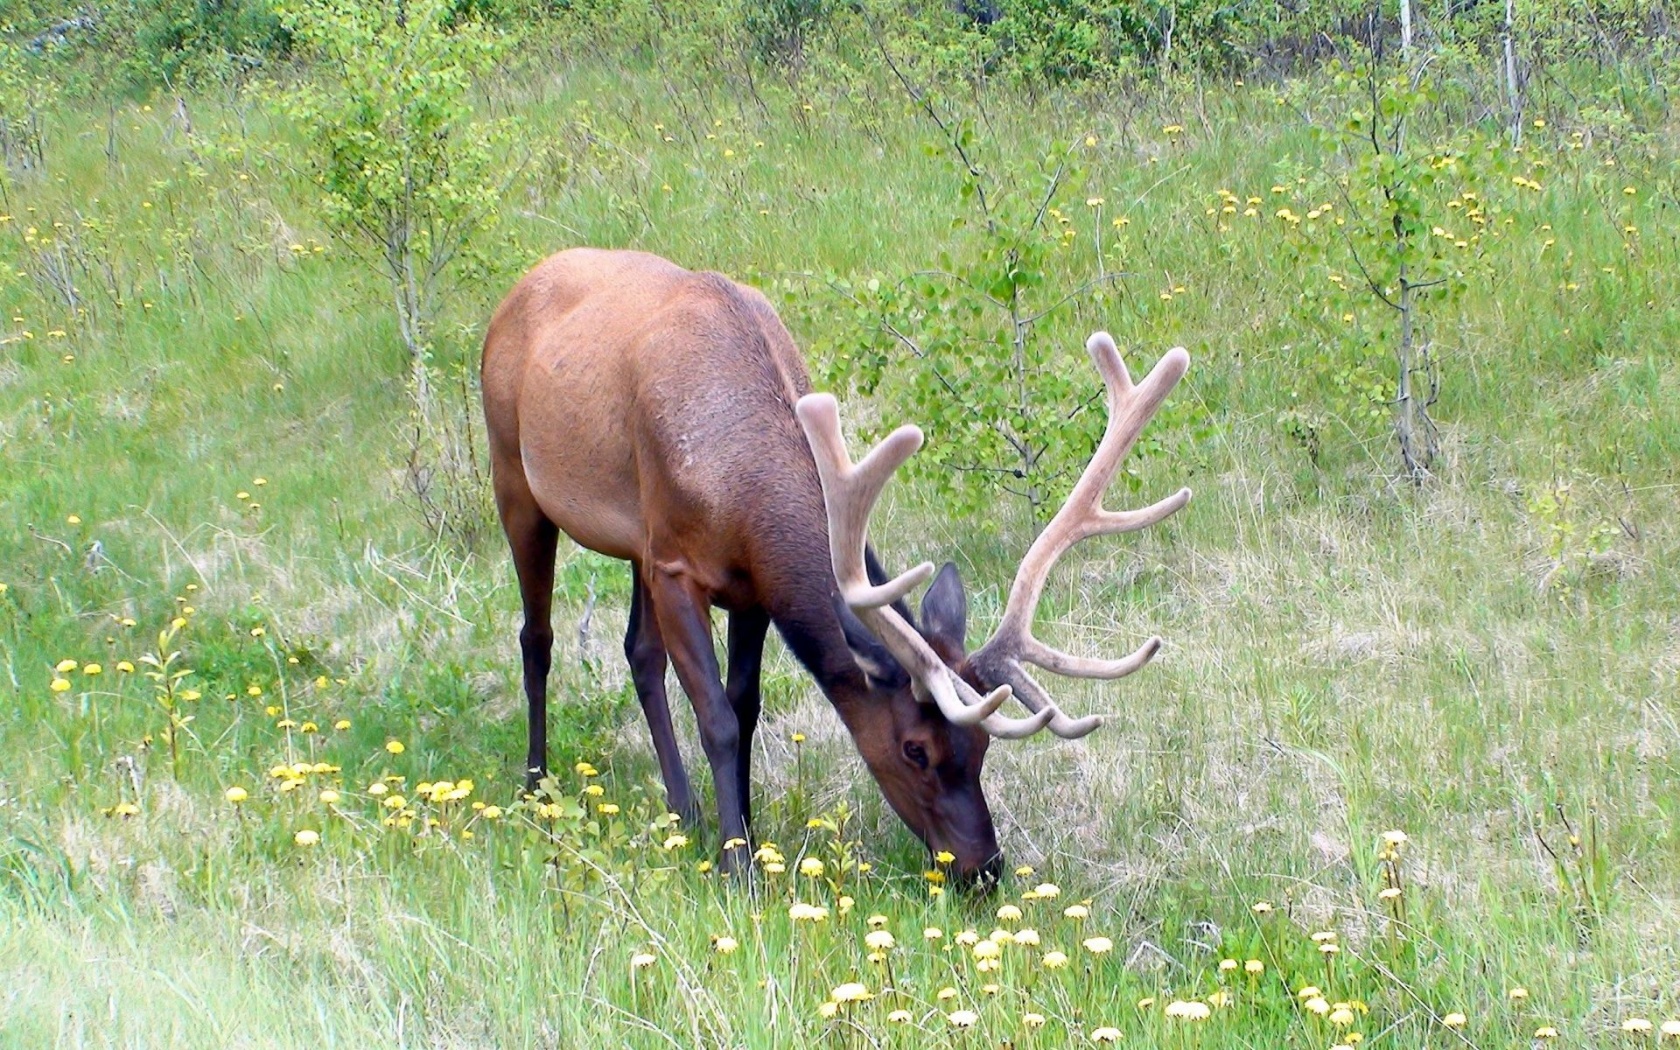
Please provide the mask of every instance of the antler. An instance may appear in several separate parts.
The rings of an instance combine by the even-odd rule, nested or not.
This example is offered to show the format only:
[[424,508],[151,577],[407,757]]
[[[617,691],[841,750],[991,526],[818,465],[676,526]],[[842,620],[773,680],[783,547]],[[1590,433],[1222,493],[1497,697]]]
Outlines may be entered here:
[[993,736],[1008,738],[1029,736],[1061,716],[1053,704],[1041,707],[1030,718],[1016,719],[996,714],[998,707],[1013,694],[1006,683],[983,697],[947,667],[922,638],[890,605],[927,580],[934,570],[931,563],[922,563],[883,585],[870,585],[865,562],[867,519],[887,479],[923,442],[921,430],[909,424],[896,430],[854,466],[842,439],[836,401],[828,394],[810,394],[799,399],[795,410],[813,452],[827,509],[832,567],[844,601],[911,677],[919,696],[932,699],[951,723],[968,726],[979,725]]
[[1016,574],[1000,624],[992,637],[971,656],[971,663],[984,681],[1007,683],[1027,707],[1035,712],[1054,711],[1047,728],[1068,740],[1085,735],[1103,723],[1099,716],[1071,719],[1057,711],[1051,698],[1023,667],[1024,662],[1067,677],[1113,679],[1132,673],[1153,658],[1162,639],[1153,636],[1132,654],[1117,660],[1082,658],[1050,648],[1032,636],[1032,620],[1048,574],[1061,555],[1078,541],[1093,536],[1135,531],[1157,523],[1183,507],[1192,496],[1188,487],[1150,506],[1128,511],[1105,511],[1101,505],[1103,494],[1139,435],[1188,368],[1189,356],[1182,347],[1169,350],[1140,384],[1134,385],[1114,342],[1107,332],[1097,332],[1087,341],[1087,349],[1107,388],[1109,422],[1098,448],[1065,503],[1029,549]]

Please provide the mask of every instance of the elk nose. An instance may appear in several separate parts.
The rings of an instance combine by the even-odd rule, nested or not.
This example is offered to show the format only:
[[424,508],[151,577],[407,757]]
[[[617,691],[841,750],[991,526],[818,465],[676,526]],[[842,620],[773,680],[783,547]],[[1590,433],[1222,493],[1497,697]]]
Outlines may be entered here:
[[981,892],[987,891],[998,884],[1004,869],[1004,859],[1001,852],[994,852],[990,857],[977,863],[959,863],[955,872],[955,881],[965,889]]

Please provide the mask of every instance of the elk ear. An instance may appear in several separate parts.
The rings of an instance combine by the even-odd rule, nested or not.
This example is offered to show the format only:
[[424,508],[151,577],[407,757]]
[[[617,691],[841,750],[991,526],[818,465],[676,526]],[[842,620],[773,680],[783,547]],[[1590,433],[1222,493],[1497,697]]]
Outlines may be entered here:
[[873,687],[881,689],[898,689],[909,683],[909,676],[880,641],[876,639],[846,604],[837,592],[833,599],[835,610],[841,624],[847,645],[855,661]]
[[966,652],[965,641],[967,604],[965,592],[956,565],[947,561],[939,571],[921,603],[921,633],[931,642],[941,642],[958,652]]

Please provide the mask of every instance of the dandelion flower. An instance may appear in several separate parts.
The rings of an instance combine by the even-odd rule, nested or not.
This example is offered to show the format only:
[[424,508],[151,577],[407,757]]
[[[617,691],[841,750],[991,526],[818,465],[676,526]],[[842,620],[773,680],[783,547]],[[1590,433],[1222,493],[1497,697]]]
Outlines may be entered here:
[[905,1024],[910,1022],[914,1018],[910,1011],[903,1009],[897,1009],[892,1011],[887,1015],[886,1019],[889,1023],[896,1024]]
[[135,665],[131,662],[127,660],[120,660],[115,666],[118,671],[124,673],[133,673],[135,670]]
[[857,982],[848,982],[835,987],[831,993],[831,998],[838,1003],[846,1003],[866,1001],[875,997],[864,984]]
[[1114,1043],[1118,1041],[1121,1033],[1117,1028],[1105,1026],[1093,1030],[1090,1037],[1093,1042],[1102,1043]]
[[1259,901],[1251,906],[1252,912],[1257,915],[1264,915],[1272,913],[1275,909],[1273,904],[1268,901]]
[[71,684],[69,680],[61,677],[55,677],[50,684],[50,688],[53,692],[60,693],[67,691],[71,688]]
[[972,930],[963,930],[956,934],[955,939],[956,943],[963,946],[972,946],[978,943],[980,939],[978,934]]
[[1680,1020],[1669,1020],[1662,1023],[1660,1030],[1662,1036],[1667,1038],[1680,1039]]
[[99,663],[89,663],[82,668],[83,674],[87,676],[96,676],[102,673],[103,669]]
[[953,863],[956,858],[950,851],[942,850],[935,854],[934,859],[938,864],[947,865]]
[[297,832],[294,836],[294,842],[301,847],[313,847],[319,843],[320,837],[318,832],[310,829],[305,829]]
[[1299,990],[1296,994],[1298,999],[1305,1000],[1317,997],[1321,997],[1323,993],[1317,986],[1309,985]]
[[1135,1005],[1137,1010],[1146,1010],[1153,1006],[1156,1001],[1154,997],[1146,997],[1137,1001]]
[[238,805],[246,801],[248,797],[248,793],[246,789],[240,786],[231,786],[223,793],[226,800],[234,805]]
[[1534,1033],[1534,1038],[1538,1040],[1547,1039],[1554,1039],[1558,1037],[1559,1033],[1555,1027],[1549,1026],[1539,1026]]
[[340,801],[340,793],[332,789],[322,790],[319,796],[320,801],[324,804],[331,806]]
[[1527,989],[1519,986],[1509,989],[1507,993],[1508,998],[1513,1002],[1520,1002],[1529,998],[1529,993]]
[[1244,964],[1244,969],[1247,974],[1257,976],[1263,973],[1265,968],[1264,963],[1258,959],[1249,959]]
[[1197,1001],[1189,1001],[1177,1000],[1167,1005],[1164,1012],[1167,1017],[1191,1021],[1197,1021],[1206,1020],[1211,1014],[1211,1008],[1205,1003]]
[[1331,1013],[1331,1004],[1321,996],[1315,996],[1304,1001],[1304,1008],[1315,1015],[1323,1017]]
[[1018,921],[1022,918],[1022,911],[1018,906],[1011,904],[1005,904],[998,909],[995,916],[1001,921],[1009,922]]
[[1058,969],[1066,966],[1069,960],[1067,955],[1063,952],[1058,950],[1052,950],[1044,955],[1042,961],[1043,966],[1048,969]]
[[801,861],[799,865],[799,870],[802,875],[812,878],[818,878],[824,874],[825,866],[822,860],[816,858],[808,857]]
[[979,1020],[978,1014],[971,1010],[964,1009],[955,1011],[947,1015],[948,1022],[956,1028],[965,1029],[973,1027]]
[[400,755],[405,751],[405,747],[401,741],[393,739],[387,742],[385,746],[385,750],[392,755]]
[[1461,1028],[1467,1024],[1467,1016],[1461,1012],[1451,1012],[1444,1016],[1441,1021],[1444,1026],[1450,1028]]
[[1038,899],[1052,899],[1058,896],[1061,892],[1059,887],[1055,884],[1046,882],[1042,883],[1035,887],[1034,894]]
[[632,971],[644,969],[648,968],[654,965],[657,957],[650,953],[643,952],[635,954],[631,958],[629,964]]
[[1089,909],[1086,905],[1080,904],[1074,904],[1065,908],[1063,913],[1065,917],[1075,920],[1085,920],[1089,915]]
[[663,842],[662,847],[666,850],[675,850],[687,845],[689,840],[687,836],[679,833],[668,836]]
[[1113,950],[1113,941],[1106,937],[1098,936],[1085,939],[1082,943],[1084,948],[1089,952],[1095,955],[1105,955]]
[[1332,1010],[1328,1017],[1330,1023],[1339,1027],[1346,1027],[1352,1024],[1355,1019],[1353,1011],[1343,1004]]
[[947,986],[940,988],[936,994],[936,1000],[942,1002],[947,1001],[956,997],[958,993],[954,987]]
[[896,946],[896,939],[892,933],[883,929],[877,929],[869,932],[864,939],[866,947],[874,951],[887,951]]
[[1389,887],[1380,891],[1378,895],[1379,899],[1384,901],[1396,899],[1402,896],[1402,890],[1397,887]]
[[1001,954],[1001,946],[996,942],[990,939],[981,940],[974,945],[972,951],[975,958],[983,960],[988,959],[997,959]]
[[1037,947],[1040,943],[1040,936],[1034,928],[1023,928],[1015,933],[1013,938],[1015,943],[1029,947]]
[[1404,831],[1396,829],[1385,832],[1382,836],[1382,840],[1384,844],[1392,848],[1397,848],[1407,843],[1410,839]]
[[925,940],[934,941],[941,939],[944,935],[943,931],[937,927],[928,927],[923,930],[923,936]]
[[1620,1025],[1621,1031],[1632,1033],[1649,1033],[1653,1027],[1652,1023],[1644,1018],[1635,1017],[1624,1020]]

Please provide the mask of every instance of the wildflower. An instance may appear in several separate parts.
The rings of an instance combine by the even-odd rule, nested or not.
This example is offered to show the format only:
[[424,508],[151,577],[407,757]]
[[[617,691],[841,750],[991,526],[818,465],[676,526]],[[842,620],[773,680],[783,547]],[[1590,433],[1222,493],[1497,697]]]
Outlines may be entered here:
[[345,731],[351,728],[351,722],[347,719],[340,719],[333,724],[333,728],[338,731]]
[[1227,958],[1220,961],[1218,965],[1218,970],[1222,973],[1228,973],[1235,972],[1239,965],[1236,959]]
[[382,782],[375,782],[367,787],[367,793],[376,796],[381,796],[386,795],[389,789],[387,785]]
[[63,692],[68,691],[71,687],[69,680],[61,677],[55,677],[50,684],[50,689],[54,692]]
[[883,952],[891,949],[896,946],[896,940],[892,933],[883,929],[877,929],[869,932],[864,939],[866,947],[874,951]]
[[1298,999],[1305,1000],[1322,996],[1322,991],[1316,986],[1309,985],[1299,990],[1296,994]]
[[1461,1012],[1451,1012],[1444,1016],[1441,1020],[1442,1025],[1449,1028],[1460,1028],[1466,1025],[1467,1019],[1465,1014]]
[[605,815],[617,815],[620,811],[620,806],[615,803],[599,803],[596,808],[598,813]]
[[808,857],[800,862],[799,869],[801,874],[811,878],[817,878],[823,875],[825,868],[824,862],[817,858]]
[[1085,939],[1082,943],[1087,951],[1095,955],[1103,955],[1113,951],[1113,941],[1106,937],[1098,936]]
[[1037,899],[1052,899],[1060,895],[1060,889],[1055,883],[1040,883],[1033,891],[1034,895]]
[[875,997],[864,984],[857,982],[848,982],[835,987],[831,993],[831,998],[838,1003],[845,1003],[866,1001]]
[[1069,960],[1067,955],[1061,951],[1057,950],[1052,950],[1044,955],[1042,961],[1043,966],[1048,969],[1058,969],[1066,966]]
[[96,676],[102,673],[103,669],[99,663],[89,663],[82,668],[83,674],[87,676]]
[[644,952],[633,955],[630,960],[629,965],[632,971],[644,969],[648,968],[654,965],[656,961],[656,957],[650,953]]
[[1211,1006],[1219,1008],[1224,1008],[1230,1006],[1234,1001],[1232,995],[1227,991],[1222,989],[1207,997],[1207,1003]]
[[1265,968],[1264,963],[1258,959],[1249,959],[1244,964],[1244,969],[1246,974],[1257,976],[1263,973]]
[[1205,1003],[1197,1001],[1180,1001],[1169,1003],[1164,1012],[1167,1017],[1193,1021],[1206,1020],[1211,1014],[1211,1008]]
[[942,886],[945,881],[946,877],[944,872],[939,870],[928,870],[923,873],[926,881],[936,887]]
[[1314,1014],[1321,1017],[1325,1016],[1331,1012],[1331,1007],[1328,1001],[1321,996],[1315,996],[1304,1001],[1304,1008]]
[[1015,943],[1034,948],[1040,944],[1040,937],[1035,928],[1025,928],[1016,932],[1013,938]]
[[1355,1018],[1353,1011],[1345,1005],[1340,1005],[1333,1009],[1328,1016],[1330,1023],[1339,1027],[1347,1027],[1353,1023]]
[[997,910],[996,917],[1001,921],[1010,922],[1019,921],[1022,917],[1022,912],[1020,908],[1012,904],[1005,904]]
[[1023,864],[1018,866],[1014,871],[1015,876],[1019,878],[1025,878],[1029,877],[1033,874],[1035,869],[1030,865]]
[[318,832],[310,829],[305,829],[297,832],[294,836],[294,842],[301,847],[313,847],[319,843],[320,837]]
[[1156,1001],[1154,997],[1146,997],[1137,1001],[1136,1008],[1141,1011],[1146,1010],[1153,1006]]
[[687,845],[689,840],[687,836],[679,833],[668,836],[662,843],[662,848],[666,850],[675,850]]
[[1001,948],[998,943],[989,939],[978,941],[973,948],[973,954],[976,959],[997,959],[1001,954]]
[[795,744],[802,744],[806,739],[805,734],[798,732],[794,732],[790,737],[791,742]]
[[1624,1020],[1620,1025],[1621,1031],[1632,1033],[1649,1033],[1653,1027],[1652,1023],[1644,1018],[1635,1017]]
[[1557,1028],[1550,1026],[1539,1026],[1534,1033],[1534,1038],[1538,1040],[1543,1039],[1553,1039],[1557,1038],[1559,1034]]
[[1512,987],[1507,993],[1508,998],[1513,1002],[1520,1002],[1529,998],[1529,993],[1525,987]]
[[1274,912],[1274,905],[1267,901],[1260,901],[1251,906],[1251,911],[1257,915],[1265,915]]
[[1379,899],[1384,901],[1398,899],[1402,894],[1402,890],[1397,887],[1389,887],[1380,891],[1378,895]]
[[1669,1020],[1662,1023],[1660,1030],[1662,1036],[1667,1038],[1680,1039],[1680,1020]]
[[405,751],[405,747],[401,741],[393,739],[387,742],[385,746],[385,750],[392,755],[400,755]]
[[133,673],[135,670],[135,665],[131,662],[127,660],[121,660],[115,665],[117,670],[122,673]]
[[485,807],[482,811],[482,816],[487,820],[495,820],[500,818],[503,814],[502,807],[491,805]]
[[1021,1019],[1023,1024],[1029,1028],[1039,1028],[1044,1026],[1046,1019],[1044,1015],[1036,1012],[1026,1012]]
[[321,792],[319,798],[322,803],[330,806],[335,804],[340,801],[340,794],[337,790],[328,789]]
[[980,939],[977,933],[972,930],[964,930],[955,935],[955,939],[956,943],[963,946],[972,946],[978,943]]
[[942,850],[935,854],[934,859],[939,865],[948,865],[954,862],[956,856],[948,851]]
[[896,1024],[903,1024],[908,1023],[914,1018],[910,1011],[903,1009],[897,1009],[892,1011],[887,1015],[886,1019],[889,1023]]
[[979,1019],[978,1014],[971,1010],[956,1010],[946,1017],[951,1025],[960,1029],[966,1029],[975,1025]]
[[1063,913],[1065,917],[1075,920],[1083,920],[1089,916],[1089,910],[1087,906],[1082,904],[1073,904],[1064,909]]
[[936,1000],[943,1002],[955,998],[958,993],[954,987],[947,986],[941,988],[936,994]]
[[1327,956],[1337,954],[1341,951],[1340,946],[1332,942],[1323,942],[1318,945],[1318,949],[1320,953]]
[[1409,839],[1406,833],[1400,830],[1390,830],[1382,834],[1382,841],[1389,847],[1397,849],[1407,843]]
[[236,785],[228,788],[224,793],[226,800],[236,806],[246,801],[248,797],[248,793],[246,789]]
[[814,923],[826,921],[829,913],[826,907],[811,905],[796,901],[789,909],[789,918],[795,921],[809,921]]
[[1321,944],[1329,942],[1333,942],[1337,940],[1337,934],[1333,931],[1322,931],[1311,934],[1311,940],[1316,944]]
[[1104,1026],[1094,1029],[1091,1033],[1091,1041],[1101,1043],[1116,1043],[1120,1037],[1120,1032],[1117,1028]]

